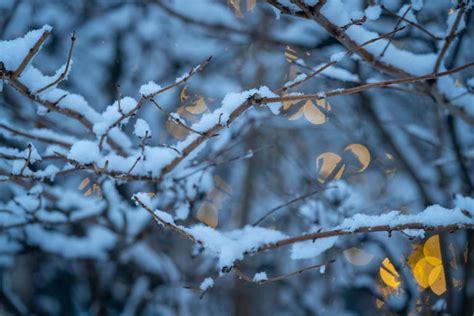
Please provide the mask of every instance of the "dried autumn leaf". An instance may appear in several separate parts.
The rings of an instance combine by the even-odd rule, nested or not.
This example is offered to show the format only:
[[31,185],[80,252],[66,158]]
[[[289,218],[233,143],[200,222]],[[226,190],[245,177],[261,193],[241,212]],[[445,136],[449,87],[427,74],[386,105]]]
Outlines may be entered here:
[[192,105],[185,107],[186,108],[184,109],[190,113],[197,115],[202,113],[206,111],[207,110],[207,106],[205,102],[204,97],[200,96]]
[[[327,121],[327,117],[325,113],[321,111],[319,107],[315,106],[313,102],[311,100],[307,100],[309,101],[305,104],[305,110],[304,115],[307,120],[312,123],[317,125],[325,123]],[[321,100],[316,100],[317,104],[325,110],[327,111],[331,109],[330,104]]]
[[[334,171],[338,166],[340,161],[342,160],[341,156],[331,152],[327,152],[320,155],[316,158],[316,167],[318,174],[318,181],[322,183],[326,182],[326,180],[340,179],[341,178],[345,168],[343,163],[336,172]],[[335,173],[335,175],[332,179],[328,179],[329,176]]]
[[294,61],[294,60],[298,59],[298,57],[296,51],[294,50],[289,46],[287,46],[284,54],[286,58],[287,61],[290,62]]
[[369,151],[366,146],[365,146],[361,144],[350,144],[343,150],[345,151],[349,151],[356,157],[359,162],[361,167],[360,168],[357,172],[363,172],[369,165],[371,160],[371,156]]
[[178,139],[182,139],[186,137],[188,135],[189,131],[181,125],[173,121],[169,120],[165,122],[165,127],[170,134],[175,138]]
[[433,266],[437,266],[442,264],[442,260],[440,246],[439,235],[435,235],[426,240],[426,241],[423,248],[423,252],[425,257]]
[[320,107],[326,111],[328,111],[332,108],[328,102],[321,100],[316,100],[317,106],[311,100],[307,100],[301,108],[294,114],[289,117],[289,120],[296,120],[300,118],[300,117],[304,115],[305,119],[314,124],[319,125],[325,123],[327,120],[327,114],[321,111]]
[[90,182],[90,178],[88,177],[84,179],[83,179],[80,184],[79,186],[79,190],[83,190]]
[[218,211],[216,207],[211,203],[207,201],[204,201],[198,211],[196,215],[196,218],[207,225],[213,228],[217,227],[218,221]]
[[395,289],[399,287],[400,283],[399,279],[399,275],[398,273],[388,258],[385,258],[383,261],[381,266],[379,270],[379,273],[382,280],[385,284]]
[[435,267],[429,263],[426,259],[427,258],[421,258],[416,264],[412,271],[415,279],[418,284],[423,288],[425,288],[429,287],[429,278],[430,274]]
[[183,87],[179,94],[180,100],[182,103],[186,101],[189,97],[187,93],[187,87]]
[[446,290],[446,282],[443,265],[439,265],[432,270],[429,276],[429,285],[432,291],[439,296],[443,294]]

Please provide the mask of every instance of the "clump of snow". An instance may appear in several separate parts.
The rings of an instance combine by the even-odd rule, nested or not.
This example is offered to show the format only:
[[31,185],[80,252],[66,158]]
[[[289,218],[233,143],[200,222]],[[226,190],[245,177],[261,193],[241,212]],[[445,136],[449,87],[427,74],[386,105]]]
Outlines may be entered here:
[[116,243],[116,237],[114,233],[104,227],[98,226],[90,226],[85,237],[67,236],[59,232],[47,230],[39,225],[30,225],[25,228],[29,242],[40,247],[42,249],[47,252],[58,254],[66,258],[87,258],[106,259],[106,250],[111,248]]
[[319,269],[319,272],[322,274],[324,274],[326,270],[326,265],[322,265]]
[[[321,72],[321,74],[327,77],[332,78],[338,80],[349,82],[360,82],[360,79],[358,75],[350,73],[350,72],[345,69],[338,67],[333,66],[325,69]],[[326,65],[324,64],[320,64],[313,69],[315,70],[320,69]],[[326,96],[322,93],[319,97],[323,98]]]
[[157,210],[154,211],[157,216],[162,219],[165,223],[175,225],[173,217],[168,213],[163,211]]
[[473,88],[474,88],[474,77],[473,77],[469,79],[468,78],[467,83],[468,87]]
[[213,287],[214,283],[214,280],[212,278],[208,277],[209,278],[204,279],[202,283],[200,284],[199,288],[204,291],[205,291]]
[[337,242],[338,237],[330,237],[326,238],[315,239],[314,243],[312,240],[293,244],[291,251],[291,259],[295,260],[312,258],[317,256],[333,246]]
[[97,161],[101,158],[100,151],[98,145],[94,142],[85,140],[81,140],[73,144],[69,152],[67,157],[69,160],[73,160],[79,163],[84,164],[89,164]]
[[364,17],[364,13],[362,11],[354,10],[356,11],[351,11],[350,14],[350,18],[353,20],[360,20]]
[[302,81],[306,79],[307,75],[308,74],[302,73],[298,75],[294,78],[294,79],[287,82],[286,82],[284,86],[287,87],[294,85],[294,84]]
[[434,303],[436,304],[433,304],[431,309],[436,312],[442,312],[447,309],[447,304],[445,299],[439,299]]
[[411,0],[411,5],[413,9],[418,11],[422,9],[423,5],[423,0]]
[[365,9],[365,13],[366,17],[370,20],[376,20],[380,17],[381,13],[381,6],[379,5],[373,5],[375,6],[370,6]]
[[143,97],[149,97],[157,93],[161,90],[161,86],[152,81],[149,81],[148,83],[141,86],[139,92]]
[[246,226],[242,229],[235,230],[225,233],[220,232],[207,226],[201,225],[197,225],[190,228],[185,228],[186,231],[203,243],[204,247],[218,258],[218,264],[220,268],[230,267],[233,265],[234,261],[243,259],[244,253],[255,251],[262,245],[275,242],[286,237],[282,232],[259,227]]
[[474,198],[470,197],[466,197],[459,194],[458,193],[455,197],[454,202],[455,206],[463,211],[467,211],[468,212],[474,217]]
[[147,137],[147,138],[151,137],[151,132],[150,128],[148,124],[145,120],[141,119],[137,119],[137,120],[134,127],[134,135],[135,135],[140,138],[144,138]]
[[190,208],[189,202],[188,204],[187,202],[182,204],[176,209],[175,213],[177,219],[184,220],[189,216]]
[[44,32],[51,32],[52,27],[48,25],[44,25],[41,29],[32,30],[22,37],[7,41],[0,41],[0,60],[4,63],[6,70],[14,71],[21,63],[24,58],[29,52],[29,51],[40,38]]
[[338,62],[343,59],[346,55],[346,52],[337,52],[339,53],[332,54],[330,58],[331,62]]
[[[119,105],[119,101],[115,101],[112,105],[109,105],[106,109],[100,116],[97,122],[94,124],[93,129],[94,133],[98,136],[104,135],[114,123],[118,120],[123,116],[128,114],[134,109],[137,104],[136,100],[130,97],[125,97],[120,100],[120,107]],[[127,118],[122,120],[120,124],[123,125],[128,123],[129,118]]]
[[268,280],[268,278],[266,272],[259,272],[254,275],[253,280],[255,282],[262,282]]
[[133,201],[135,201],[137,205],[141,205],[136,201],[136,198],[142,202],[145,206],[151,209],[153,208],[151,201],[151,198],[149,194],[144,192],[138,192],[137,194],[136,192],[132,198]]

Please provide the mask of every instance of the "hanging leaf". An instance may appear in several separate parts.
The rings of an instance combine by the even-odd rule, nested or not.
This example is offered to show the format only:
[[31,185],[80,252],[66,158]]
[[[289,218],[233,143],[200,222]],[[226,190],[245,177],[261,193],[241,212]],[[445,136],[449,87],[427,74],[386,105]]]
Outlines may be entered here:
[[218,211],[216,207],[210,202],[206,201],[204,201],[198,211],[196,215],[196,218],[207,225],[213,228],[217,227],[218,223]]
[[432,270],[429,276],[429,285],[432,291],[439,296],[443,294],[446,290],[446,282],[444,270],[443,265],[439,265]]
[[371,156],[369,151],[366,146],[365,146],[361,144],[352,144],[347,146],[344,150],[344,151],[348,151],[352,153],[357,159],[360,165],[360,168],[356,171],[360,173],[364,171],[369,165],[371,160]]
[[88,177],[84,179],[83,179],[80,184],[79,186],[79,190],[83,190],[90,182],[90,178]]
[[418,284],[423,288],[427,288],[430,286],[429,281],[430,274],[433,270],[434,266],[430,264],[426,258],[421,258],[416,264],[413,270],[412,271],[415,279]]
[[286,46],[286,49],[284,54],[286,58],[287,61],[291,63],[292,62],[295,60],[299,59],[298,58],[296,51],[289,46]]
[[300,118],[304,115],[305,119],[313,124],[319,125],[325,123],[327,120],[327,116],[325,112],[321,111],[321,109],[328,111],[332,109],[329,103],[323,100],[316,100],[317,107],[312,100],[307,100],[301,108],[294,114],[289,117],[289,120],[296,120]]
[[184,108],[190,113],[196,115],[200,114],[204,112],[208,109],[204,99],[204,97],[200,96],[197,100],[190,105]]
[[[340,163],[342,159],[341,156],[331,152],[327,152],[320,155],[316,158],[316,167],[318,174],[318,182],[324,183],[331,180],[336,179],[336,180],[341,178],[345,168],[345,165]],[[330,179],[328,178],[332,175],[335,175]],[[338,170],[334,169],[338,168]]]
[[186,86],[182,88],[179,95],[181,103],[185,102],[189,97],[187,92],[187,88]]
[[383,282],[390,287],[396,289],[399,287],[400,283],[399,279],[399,275],[395,268],[387,257],[383,261],[379,271],[380,276]]

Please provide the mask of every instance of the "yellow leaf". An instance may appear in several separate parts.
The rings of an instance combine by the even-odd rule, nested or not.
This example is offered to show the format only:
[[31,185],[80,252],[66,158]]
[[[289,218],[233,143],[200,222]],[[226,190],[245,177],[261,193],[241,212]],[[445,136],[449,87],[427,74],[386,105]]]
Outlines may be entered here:
[[431,264],[435,266],[442,264],[442,260],[440,246],[439,235],[435,235],[426,240],[426,241],[424,245],[423,250],[424,255]]
[[[317,125],[322,124],[326,122],[327,118],[326,114],[324,113],[316,106],[314,104],[311,100],[308,100],[303,107],[304,109],[304,115],[307,120],[312,123]],[[328,102],[322,105],[318,104],[323,101],[317,100],[318,105],[322,106],[324,110],[330,110],[330,106]]]
[[304,113],[305,110],[304,107],[303,105],[297,112],[287,118],[290,120],[296,120],[302,117]]
[[170,120],[167,120],[165,123],[165,127],[168,132],[175,138],[178,139],[182,139],[186,137],[188,135],[189,131],[189,130],[174,121]]
[[192,105],[185,107],[186,111],[188,111],[188,112],[196,115],[204,112],[207,110],[207,106],[205,102],[204,97],[200,96]]
[[207,225],[213,228],[217,227],[218,221],[218,211],[216,207],[211,203],[207,201],[204,201],[201,206],[196,215],[196,218]]
[[432,291],[439,296],[443,294],[446,290],[446,282],[444,273],[444,269],[442,265],[439,265],[432,270],[429,276],[429,284]]
[[187,87],[183,87],[181,91],[180,92],[180,96],[179,94],[180,100],[182,102],[186,101],[189,97],[187,93]]
[[88,177],[84,179],[83,179],[80,184],[79,186],[79,190],[83,190],[90,182],[90,178]]
[[[331,179],[326,179],[333,173],[335,169],[338,165],[342,158],[338,155],[331,152],[327,152],[320,155],[316,158],[316,167],[318,174],[318,181],[323,183],[327,180],[333,180]],[[344,163],[337,171],[333,179],[341,179],[345,167]]]
[[356,156],[357,160],[358,160],[361,166],[361,168],[357,171],[359,172],[363,172],[369,165],[371,160],[371,156],[369,151],[366,146],[359,144],[352,144],[347,146],[344,150],[345,151],[349,151]]
[[421,258],[416,264],[413,270],[413,274],[415,279],[419,285],[423,288],[425,288],[429,287],[429,278],[430,274],[435,267],[429,263],[426,259],[427,258]]
[[360,249],[355,247],[351,247],[351,248],[345,250],[343,253],[347,261],[354,265],[361,266],[365,265],[371,262],[371,261],[374,257],[373,255],[362,249]]
[[400,283],[399,279],[399,275],[398,273],[388,258],[385,258],[382,263],[381,268],[380,266],[379,273],[381,278],[385,284],[395,289],[399,287]]
[[287,61],[290,62],[294,61],[294,60],[298,59],[298,57],[296,51],[291,48],[290,46],[287,46],[284,54],[286,58]]
[[424,257],[423,252],[423,245],[417,244],[412,244],[412,247],[413,249],[410,255],[408,256],[407,261],[408,266],[413,270],[418,262],[420,260]]

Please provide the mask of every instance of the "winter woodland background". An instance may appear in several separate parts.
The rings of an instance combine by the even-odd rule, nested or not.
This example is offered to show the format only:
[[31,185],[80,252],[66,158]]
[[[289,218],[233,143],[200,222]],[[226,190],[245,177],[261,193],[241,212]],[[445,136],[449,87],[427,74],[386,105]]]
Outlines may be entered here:
[[132,1],[104,0],[1,0],[0,5],[0,314],[73,315],[117,314],[174,315],[315,315],[434,314],[472,315],[474,308],[474,199],[474,54],[473,1],[324,0],[154,0]]

